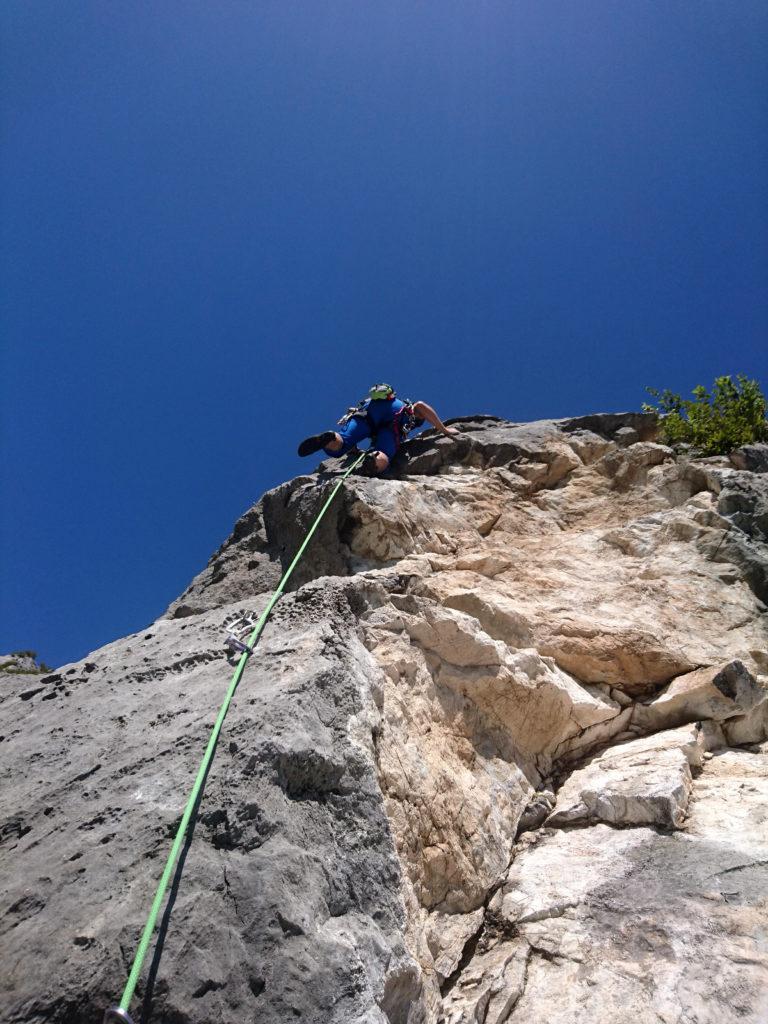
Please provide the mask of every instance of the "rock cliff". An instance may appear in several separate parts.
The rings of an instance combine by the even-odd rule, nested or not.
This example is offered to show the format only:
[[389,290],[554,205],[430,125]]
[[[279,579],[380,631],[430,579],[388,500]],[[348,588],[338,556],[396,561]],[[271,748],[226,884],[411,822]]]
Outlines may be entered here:
[[[349,478],[270,621],[231,708],[160,932],[159,950],[140,983],[133,1019],[175,1024],[303,1021],[343,1024],[706,1024],[768,1020],[768,481],[763,450],[704,460],[682,459],[656,441],[654,419],[638,413],[523,424],[482,415],[457,421],[458,439],[416,438],[389,479]],[[329,463],[266,494],[240,521],[200,575],[154,625],[47,675],[0,678],[0,739],[4,753],[0,797],[0,1020],[11,1022],[94,1022],[118,998],[170,843],[231,670],[221,654],[225,627],[241,614],[259,614],[325,497],[338,467]]]

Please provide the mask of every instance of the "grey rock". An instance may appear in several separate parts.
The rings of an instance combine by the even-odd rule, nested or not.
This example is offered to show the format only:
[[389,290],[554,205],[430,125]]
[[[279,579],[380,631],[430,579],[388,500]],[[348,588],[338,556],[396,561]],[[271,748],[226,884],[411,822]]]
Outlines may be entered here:
[[[462,433],[454,440],[438,436],[431,431],[410,441],[406,448],[407,462],[403,462],[400,472],[409,475],[434,474],[449,465],[462,465],[486,468],[516,466],[525,462],[540,463],[549,468],[547,484],[555,483],[562,475],[565,440],[559,421],[547,420],[526,424],[513,424],[505,421],[472,420],[459,424]],[[569,468],[573,468],[575,463],[569,462]]]
[[639,441],[640,437],[639,431],[632,427],[621,427],[614,433],[614,440],[622,447],[627,447]]
[[755,443],[743,446],[731,452],[729,457],[733,465],[738,469],[758,473],[768,473],[768,443]]
[[701,737],[695,727],[688,726],[642,739],[634,739],[610,748],[571,775],[558,793],[556,810],[545,820],[548,826],[557,827],[598,822],[628,825],[654,824],[664,827],[680,828],[683,823],[693,785],[691,768],[700,766],[704,751]]
[[519,821],[517,833],[518,837],[525,832],[536,830],[543,824],[549,815],[555,803],[555,795],[548,791],[536,792],[525,809]]
[[37,672],[38,670],[34,658],[9,654],[0,654],[0,672],[8,673],[10,669],[12,674],[15,672]]
[[729,473],[723,481],[718,500],[718,511],[730,521],[731,526],[719,545],[712,550],[711,557],[713,561],[731,563],[739,568],[743,577],[754,593],[763,603],[768,604],[768,478],[742,473]]
[[[325,583],[284,599],[244,676],[219,745],[173,907],[154,990],[152,1020],[193,1022],[302,1019],[310,1021],[412,1020],[418,1017],[420,977],[404,945],[400,871],[378,787],[371,738],[378,717],[368,679],[378,671],[358,641],[343,583]],[[8,723],[0,800],[3,870],[0,886],[3,1021],[95,1021],[123,988],[126,970],[229,675],[219,648],[226,614],[217,610],[181,620],[159,620],[147,633],[116,641],[82,661],[42,678],[32,690],[22,677],[3,697],[3,720]],[[264,601],[256,598],[237,609],[257,613]]]
[[36,660],[36,656],[26,652],[22,653],[0,654],[0,677],[7,675],[34,675],[47,674],[51,670],[40,666]]
[[732,523],[753,540],[764,542],[768,540],[768,478],[748,473],[727,471],[719,475],[721,486],[718,501],[718,510],[720,514],[730,519]]
[[655,441],[658,433],[658,420],[655,413],[624,412],[626,413],[604,413],[588,415],[559,421],[563,430],[567,432],[577,430],[588,430],[598,434],[603,437],[613,439],[618,431],[628,428],[637,432],[640,441]]

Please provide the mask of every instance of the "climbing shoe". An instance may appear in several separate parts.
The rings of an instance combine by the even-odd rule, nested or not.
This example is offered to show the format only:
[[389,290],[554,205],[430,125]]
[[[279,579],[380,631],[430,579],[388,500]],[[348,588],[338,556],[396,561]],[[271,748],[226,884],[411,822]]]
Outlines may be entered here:
[[301,442],[298,447],[298,455],[304,457],[312,454],[326,447],[335,438],[335,431],[326,431],[309,437],[308,437]]

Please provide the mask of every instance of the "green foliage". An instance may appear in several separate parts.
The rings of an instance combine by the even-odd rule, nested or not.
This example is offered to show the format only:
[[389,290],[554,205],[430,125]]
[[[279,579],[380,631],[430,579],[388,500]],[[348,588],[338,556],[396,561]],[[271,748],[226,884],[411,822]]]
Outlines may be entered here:
[[30,658],[34,661],[37,657],[37,652],[33,650],[19,650],[11,652],[11,657],[16,658]]
[[689,446],[695,454],[703,456],[726,454],[746,443],[768,440],[767,403],[758,383],[739,373],[735,383],[730,375],[716,378],[711,393],[701,384],[692,390],[693,399],[684,399],[668,390],[645,388],[657,401],[657,405],[643,404],[643,412],[656,412],[660,416],[661,440],[672,447]]

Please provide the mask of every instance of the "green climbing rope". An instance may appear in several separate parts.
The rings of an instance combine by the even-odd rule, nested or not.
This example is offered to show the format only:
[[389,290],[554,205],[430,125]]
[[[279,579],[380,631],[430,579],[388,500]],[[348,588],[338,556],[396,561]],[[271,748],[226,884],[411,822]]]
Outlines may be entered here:
[[[246,649],[240,657],[212,730],[161,877],[154,898],[119,1006],[111,1008],[105,1014],[105,1021],[131,1021],[128,1012],[151,940],[168,885],[214,752],[223,723],[251,652]],[[336,484],[322,507],[290,565],[283,575],[248,639],[247,647],[252,649],[263,629],[272,610],[282,594],[287,583],[321,521],[343,483],[365,457],[365,453],[361,453],[346,470]]]

